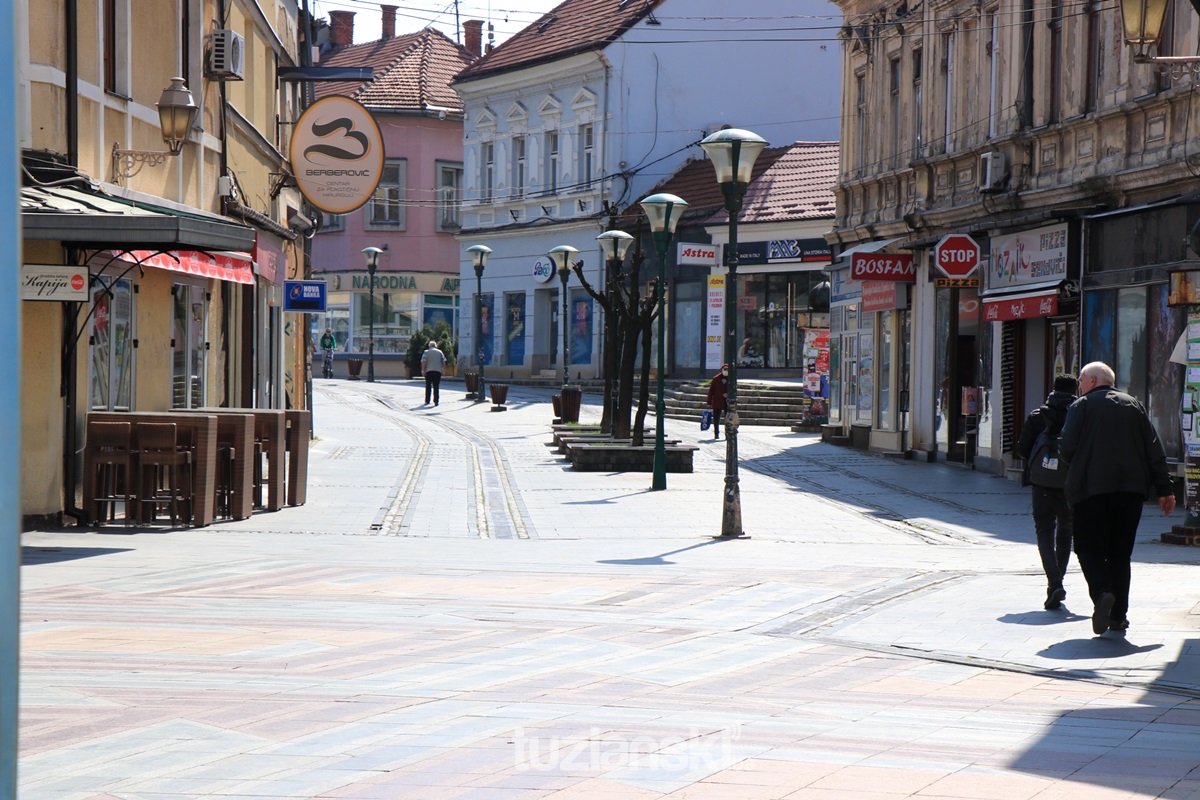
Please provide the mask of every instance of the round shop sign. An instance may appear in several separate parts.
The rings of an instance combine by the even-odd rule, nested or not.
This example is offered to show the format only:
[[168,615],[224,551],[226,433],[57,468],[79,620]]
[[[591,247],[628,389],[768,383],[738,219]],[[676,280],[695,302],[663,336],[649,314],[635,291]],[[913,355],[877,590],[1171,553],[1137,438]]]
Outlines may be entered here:
[[384,159],[384,145],[379,127],[367,109],[348,97],[332,96],[318,101],[308,108],[296,123],[291,142],[291,161],[293,171],[302,194],[314,207],[331,214],[345,214],[362,206],[371,198],[381,178]]
[[554,276],[556,269],[552,260],[547,257],[541,257],[536,260],[533,266],[533,276],[536,281],[540,283],[546,283]]

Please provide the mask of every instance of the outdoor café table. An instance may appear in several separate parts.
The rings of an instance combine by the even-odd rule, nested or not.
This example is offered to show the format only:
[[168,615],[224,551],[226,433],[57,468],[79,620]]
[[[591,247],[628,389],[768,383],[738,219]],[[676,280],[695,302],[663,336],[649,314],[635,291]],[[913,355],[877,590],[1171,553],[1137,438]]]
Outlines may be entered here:
[[[171,411],[167,412],[88,412],[86,422],[131,422],[133,441],[136,442],[138,424],[142,422],[155,423],[174,422],[178,429],[191,429],[194,446],[192,466],[192,511],[191,526],[203,527],[212,523],[214,519],[217,449],[217,417],[211,414],[205,413]],[[90,507],[91,495],[94,490],[88,477],[92,472],[87,461],[85,446],[84,483],[84,508]]]
[[303,505],[306,501],[306,490],[309,442],[311,431],[311,411],[302,409],[286,410],[287,430],[288,469],[287,480],[287,503],[292,506]]
[[[285,410],[249,408],[222,407],[213,409],[204,409],[205,413],[222,414],[220,413],[252,415],[254,419],[253,439],[261,444],[261,453],[266,456],[268,465],[265,508],[270,511],[276,511],[283,507],[285,499],[286,449],[286,414]],[[253,454],[248,462],[256,471],[259,465],[253,464]],[[259,498],[253,497],[253,488],[251,494],[255,501]]]
[[253,479],[252,462],[254,455],[254,441],[255,419],[252,413],[244,410],[234,410],[226,408],[202,408],[201,412],[217,416],[218,440],[221,445],[228,443],[234,450],[229,477],[231,497],[230,504],[230,517],[234,519],[246,519],[252,515],[253,501]]

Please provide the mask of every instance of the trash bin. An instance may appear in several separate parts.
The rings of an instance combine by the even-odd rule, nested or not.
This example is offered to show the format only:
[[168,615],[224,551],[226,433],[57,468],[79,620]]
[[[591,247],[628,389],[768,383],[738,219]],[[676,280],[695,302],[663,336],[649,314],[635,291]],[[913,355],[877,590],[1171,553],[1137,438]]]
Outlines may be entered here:
[[483,399],[477,397],[479,387],[480,377],[478,371],[466,370],[464,373],[464,379],[467,392],[466,399]]
[[490,383],[489,388],[493,404],[492,411],[503,411],[507,410],[505,406],[509,385],[501,383]]
[[555,393],[551,398],[553,412],[555,420],[561,421],[562,412],[561,411],[561,396]]
[[349,376],[349,380],[360,380],[360,375],[364,362],[362,359],[356,358],[348,358],[347,361]]
[[582,392],[581,388],[576,387],[566,386],[562,388],[560,401],[561,409],[561,413],[560,417],[564,423],[578,423],[580,411]]

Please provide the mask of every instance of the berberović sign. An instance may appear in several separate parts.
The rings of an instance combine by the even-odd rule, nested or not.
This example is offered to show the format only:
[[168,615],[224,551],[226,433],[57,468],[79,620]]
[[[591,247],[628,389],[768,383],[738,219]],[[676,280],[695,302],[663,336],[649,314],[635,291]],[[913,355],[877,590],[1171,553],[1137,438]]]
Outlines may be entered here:
[[332,96],[321,99],[308,108],[296,123],[291,142],[291,163],[301,194],[315,207],[330,214],[344,214],[356,210],[371,198],[381,178],[384,159],[384,145],[380,129],[368,110],[358,102],[346,97]]

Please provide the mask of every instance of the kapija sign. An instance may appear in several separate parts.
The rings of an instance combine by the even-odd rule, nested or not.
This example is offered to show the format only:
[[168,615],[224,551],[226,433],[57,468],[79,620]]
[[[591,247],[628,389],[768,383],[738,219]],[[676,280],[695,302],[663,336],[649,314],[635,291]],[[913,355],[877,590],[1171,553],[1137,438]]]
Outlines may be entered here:
[[22,300],[67,302],[88,300],[89,273],[86,267],[52,265],[22,264],[20,271],[20,296]]
[[851,278],[855,280],[910,282],[916,282],[916,268],[912,254],[853,253],[851,265]]
[[318,101],[304,111],[295,125],[291,141],[291,164],[298,186],[303,196],[315,207],[329,214],[346,214],[359,208],[371,199],[382,177],[384,158],[384,142],[378,125],[367,109],[355,100],[340,96],[329,96]]

